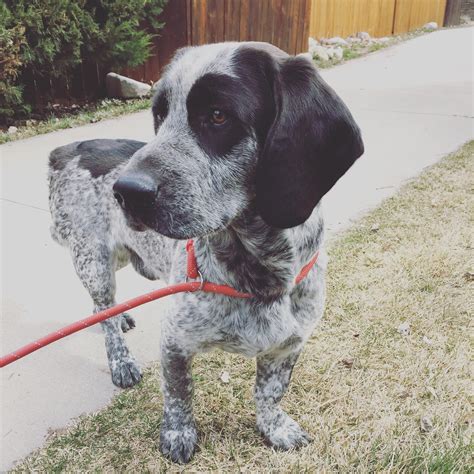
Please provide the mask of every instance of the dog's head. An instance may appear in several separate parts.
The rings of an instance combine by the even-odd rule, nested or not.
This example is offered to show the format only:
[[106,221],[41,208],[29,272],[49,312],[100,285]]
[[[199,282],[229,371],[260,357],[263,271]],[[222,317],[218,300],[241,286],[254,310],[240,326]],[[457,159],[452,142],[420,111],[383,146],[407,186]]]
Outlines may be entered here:
[[132,220],[172,238],[189,238],[207,234],[226,228],[245,210],[252,206],[270,226],[285,228],[297,226],[306,220],[320,200],[363,152],[363,145],[358,127],[344,103],[322,79],[311,62],[302,56],[293,57],[266,43],[222,43],[179,50],[159,82],[152,107],[156,137],[135,154],[114,186],[116,197]]

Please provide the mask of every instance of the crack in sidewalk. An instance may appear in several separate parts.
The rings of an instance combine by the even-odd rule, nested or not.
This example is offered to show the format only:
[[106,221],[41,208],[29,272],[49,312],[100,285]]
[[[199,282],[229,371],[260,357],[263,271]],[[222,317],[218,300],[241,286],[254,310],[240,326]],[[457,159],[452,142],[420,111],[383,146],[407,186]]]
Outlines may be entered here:
[[0,198],[1,201],[3,201],[19,205],[30,208],[39,210],[45,212],[49,213],[50,211],[47,209],[46,209],[36,206],[28,204],[5,198]]

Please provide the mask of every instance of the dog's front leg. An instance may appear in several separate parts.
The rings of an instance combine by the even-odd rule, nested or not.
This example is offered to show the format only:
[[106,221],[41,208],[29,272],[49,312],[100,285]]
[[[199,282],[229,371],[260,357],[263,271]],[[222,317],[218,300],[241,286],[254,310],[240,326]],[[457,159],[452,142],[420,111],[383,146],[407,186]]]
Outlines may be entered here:
[[293,368],[298,358],[300,350],[293,352],[268,354],[257,357],[257,374],[255,390],[255,395],[257,422],[257,427],[269,444],[276,448],[285,450],[306,445],[311,441],[309,435],[288,415],[280,408],[279,404],[288,387]]
[[162,373],[162,387],[164,398],[164,410],[160,436],[160,448],[163,454],[167,456],[173,461],[179,463],[188,463],[194,452],[197,440],[197,433],[194,420],[192,407],[193,385],[191,369],[193,355],[180,349],[173,344],[163,344],[161,361]]
[[[107,355],[113,383],[122,388],[130,387],[138,383],[142,377],[140,369],[130,352],[127,346],[120,327],[121,321],[120,317],[114,317],[101,323],[102,328],[105,336],[105,343]],[[114,305],[111,303],[106,305],[96,306],[95,312],[98,312],[109,307]]]

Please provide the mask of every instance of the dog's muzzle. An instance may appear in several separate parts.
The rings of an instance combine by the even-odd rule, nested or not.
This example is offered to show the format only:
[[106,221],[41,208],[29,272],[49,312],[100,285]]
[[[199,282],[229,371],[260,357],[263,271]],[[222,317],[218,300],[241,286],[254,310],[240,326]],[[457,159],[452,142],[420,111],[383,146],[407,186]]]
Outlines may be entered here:
[[156,210],[155,207],[158,188],[155,182],[151,180],[149,176],[145,175],[125,175],[119,178],[113,186],[114,197],[124,212],[126,216],[128,224],[135,230],[145,230],[143,226],[152,227]]

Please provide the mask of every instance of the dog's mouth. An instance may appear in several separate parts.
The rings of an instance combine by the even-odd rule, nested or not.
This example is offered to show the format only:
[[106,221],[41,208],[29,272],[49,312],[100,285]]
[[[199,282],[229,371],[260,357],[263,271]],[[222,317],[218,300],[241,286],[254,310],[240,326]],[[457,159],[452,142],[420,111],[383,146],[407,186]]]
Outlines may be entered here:
[[178,240],[183,240],[212,235],[224,230],[227,226],[223,223],[214,227],[207,227],[198,218],[193,222],[180,222],[179,216],[172,217],[169,212],[157,212],[157,215],[153,222],[144,222],[130,214],[129,212],[122,210],[126,219],[126,225],[132,230],[137,232],[152,231],[157,233],[165,237]]

